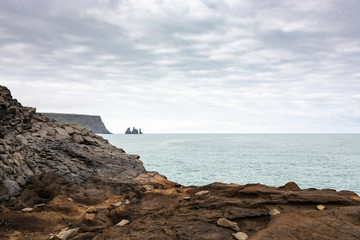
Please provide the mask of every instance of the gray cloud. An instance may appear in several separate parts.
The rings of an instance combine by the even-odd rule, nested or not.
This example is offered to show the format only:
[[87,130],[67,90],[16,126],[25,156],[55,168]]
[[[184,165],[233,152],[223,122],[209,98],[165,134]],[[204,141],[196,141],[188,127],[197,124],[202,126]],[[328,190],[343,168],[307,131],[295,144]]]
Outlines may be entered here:
[[10,1],[0,0],[0,84],[8,86],[19,100],[27,105],[37,106],[39,111],[72,112],[101,115],[112,132],[122,132],[128,125],[137,125],[150,132],[359,132],[360,106],[360,71],[358,66],[360,61],[360,31],[358,27],[360,4],[357,0],[341,1],[234,1],[230,0],[216,1],[162,1],[158,0],[128,1]]

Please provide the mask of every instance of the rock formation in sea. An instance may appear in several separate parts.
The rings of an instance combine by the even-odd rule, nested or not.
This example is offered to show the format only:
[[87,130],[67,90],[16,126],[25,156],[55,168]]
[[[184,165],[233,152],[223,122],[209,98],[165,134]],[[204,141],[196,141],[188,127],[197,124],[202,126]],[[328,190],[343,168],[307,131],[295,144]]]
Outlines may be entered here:
[[360,197],[351,191],[337,191],[329,189],[300,189],[293,181],[281,187],[270,187],[259,184],[250,184],[244,185],[216,183],[200,187],[191,186],[187,187],[171,182],[158,173],[146,171],[138,155],[130,155],[112,145],[91,131],[75,125],[61,124],[43,115],[36,113],[35,108],[24,107],[13,98],[7,88],[0,86],[0,239],[71,239],[75,240],[130,239],[267,239],[360,239]]
[[139,130],[137,130],[134,126],[132,131],[131,129],[130,131],[130,127],[126,129],[128,130],[125,131],[125,134],[142,134],[141,129]]

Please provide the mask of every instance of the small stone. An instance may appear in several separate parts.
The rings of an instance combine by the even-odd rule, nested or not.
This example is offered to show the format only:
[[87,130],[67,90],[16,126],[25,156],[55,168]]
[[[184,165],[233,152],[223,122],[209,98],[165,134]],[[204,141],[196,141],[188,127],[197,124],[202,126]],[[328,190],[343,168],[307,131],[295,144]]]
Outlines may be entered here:
[[96,213],[97,211],[98,210],[94,207],[90,207],[87,209],[87,213]]
[[71,198],[67,198],[68,201],[73,202],[73,199]]
[[122,202],[118,202],[110,205],[112,208],[116,208],[122,205]]
[[143,185],[142,188],[142,190],[147,191],[151,191],[155,188],[153,186],[149,185]]
[[130,202],[127,198],[124,204],[126,205],[130,204]]
[[184,197],[183,200],[190,200],[192,198],[190,197]]
[[209,193],[209,191],[200,191],[194,194],[197,196],[203,195]]
[[46,205],[45,203],[40,203],[42,204],[38,204],[33,207],[37,207],[36,208],[42,207]]
[[268,213],[272,216],[280,214],[280,211],[276,209],[273,209]]
[[114,226],[118,227],[121,227],[129,223],[131,221],[124,219],[122,220]]
[[240,231],[240,230],[236,222],[233,222],[225,218],[219,218],[217,221],[217,225],[228,228],[231,228],[236,231]]
[[33,208],[26,208],[22,209],[22,212],[32,212],[33,210]]
[[325,209],[325,206],[321,205],[317,205],[317,209],[321,211]]
[[71,238],[75,236],[77,233],[79,229],[80,228],[73,228],[75,229],[60,230],[62,231],[52,238],[55,239],[66,240]]
[[84,217],[86,221],[87,221],[91,222],[94,221],[96,214],[92,214],[86,213]]
[[248,239],[248,235],[246,233],[240,232],[235,233],[231,234],[238,240],[244,240]]

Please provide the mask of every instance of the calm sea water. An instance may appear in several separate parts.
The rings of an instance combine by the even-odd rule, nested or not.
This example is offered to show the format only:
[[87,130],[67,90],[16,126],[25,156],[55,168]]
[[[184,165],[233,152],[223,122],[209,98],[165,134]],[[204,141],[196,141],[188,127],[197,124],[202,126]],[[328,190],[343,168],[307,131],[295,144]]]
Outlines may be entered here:
[[101,135],[114,145],[123,149],[128,153],[140,155],[147,170],[156,171],[167,176],[169,180],[185,185],[203,185],[215,182],[236,183],[240,184],[259,183],[274,186],[280,186],[290,181],[294,181],[302,188],[330,188],[338,190],[352,190],[360,195],[360,134],[153,134],[135,135],[116,134],[112,135]]

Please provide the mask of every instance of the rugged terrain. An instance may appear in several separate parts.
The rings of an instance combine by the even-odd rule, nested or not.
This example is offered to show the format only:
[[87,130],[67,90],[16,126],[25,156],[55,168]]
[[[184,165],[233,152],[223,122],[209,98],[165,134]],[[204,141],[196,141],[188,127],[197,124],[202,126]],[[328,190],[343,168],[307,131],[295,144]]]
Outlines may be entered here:
[[106,128],[100,116],[87,115],[79,114],[74,114],[54,113],[43,113],[41,114],[52,118],[53,118],[57,121],[64,124],[75,124],[82,127],[87,129],[90,130],[96,134],[110,134],[110,133]]
[[116,148],[92,132],[76,125],[62,124],[36,112],[34,108],[24,107],[13,98],[7,88],[0,86],[0,201],[1,205],[0,220],[0,239],[159,239],[247,239],[317,239],[360,239],[360,199],[354,192],[344,191],[308,189],[302,190],[293,182],[278,188],[255,184],[243,185],[215,183],[203,187],[183,186],[172,182],[157,173],[146,171],[138,155],[128,155],[121,149]]

